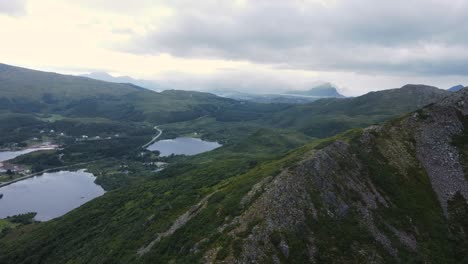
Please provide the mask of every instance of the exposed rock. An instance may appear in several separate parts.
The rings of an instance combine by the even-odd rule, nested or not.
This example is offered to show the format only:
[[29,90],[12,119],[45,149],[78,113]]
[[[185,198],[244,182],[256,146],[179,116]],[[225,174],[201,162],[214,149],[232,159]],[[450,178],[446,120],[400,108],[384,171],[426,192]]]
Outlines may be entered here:
[[180,228],[188,222],[195,216],[204,208],[205,208],[208,200],[214,193],[211,193],[202,199],[200,202],[193,206],[187,211],[176,219],[169,229],[162,233],[157,234],[155,239],[151,241],[148,245],[140,248],[137,252],[138,256],[142,256],[150,251],[154,245],[158,243],[162,239],[173,234]]
[[[267,178],[258,183],[240,202],[248,208],[242,214],[223,226],[235,227],[228,234],[235,240],[241,240],[242,250],[240,255],[231,255],[225,259],[223,263],[261,263],[266,262],[281,263],[289,261],[293,247],[288,239],[288,235],[296,233],[300,237],[308,257],[304,262],[315,263],[323,252],[317,246],[317,230],[320,231],[320,221],[327,219],[338,221],[352,217],[362,229],[369,233],[375,242],[367,245],[357,241],[348,246],[356,250],[351,254],[367,263],[383,263],[385,253],[396,262],[401,261],[401,249],[414,254],[428,254],[420,251],[419,243],[424,237],[416,223],[407,215],[401,215],[398,221],[405,224],[395,225],[395,220],[385,219],[383,212],[388,209],[396,210],[397,197],[377,186],[374,181],[393,173],[393,177],[399,177],[402,183],[416,176],[414,170],[419,170],[420,177],[427,177],[428,192],[434,191],[444,212],[447,216],[447,202],[457,191],[468,199],[468,182],[464,177],[459,151],[452,141],[455,136],[465,133],[461,117],[468,114],[468,91],[462,91],[453,96],[383,126],[368,127],[353,143],[337,141],[322,149],[309,151],[297,165],[283,171],[273,179]],[[379,171],[371,170],[365,155],[393,169],[382,175],[375,175]],[[218,232],[224,232],[225,228],[220,228]],[[343,263],[351,260],[344,258]],[[429,181],[433,187],[430,191]],[[384,248],[384,253],[378,248]]]
[[[458,108],[460,102],[468,102],[468,97],[466,92],[461,92],[454,98],[447,99],[431,107],[428,117],[418,123],[416,137],[416,141],[417,157],[421,162],[430,178],[433,188],[438,197],[445,214],[447,214],[447,202],[458,190],[468,200],[468,183],[465,178],[462,166],[460,163],[460,155],[458,150],[452,143],[454,137],[463,133],[463,125],[460,119],[460,110],[464,116],[468,114],[468,110],[464,107]],[[453,103],[457,100],[457,104]],[[459,98],[462,95],[466,96]]]
[[265,185],[270,181],[271,181],[272,177],[266,177],[258,183],[254,185],[250,191],[249,191],[245,197],[243,197],[240,203],[243,207],[244,206],[251,202],[255,195],[257,195],[262,192]]

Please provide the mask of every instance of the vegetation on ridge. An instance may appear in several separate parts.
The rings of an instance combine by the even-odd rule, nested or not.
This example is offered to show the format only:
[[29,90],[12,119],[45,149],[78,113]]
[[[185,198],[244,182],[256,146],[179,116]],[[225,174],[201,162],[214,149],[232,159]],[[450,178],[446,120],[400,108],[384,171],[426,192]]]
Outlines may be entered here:
[[[10,103],[1,110],[0,119],[13,121],[0,124],[0,135],[6,135],[3,145],[13,142],[25,144],[42,133],[44,139],[52,139],[63,146],[63,150],[19,156],[14,162],[29,165],[52,166],[98,160],[87,167],[109,192],[58,218],[47,222],[20,226],[11,221],[0,221],[0,228],[5,227],[0,235],[0,263],[7,263],[171,263],[194,263],[211,261],[302,262],[306,260],[320,262],[417,262],[454,263],[466,261],[466,201],[462,194],[455,194],[448,202],[448,220],[445,215],[426,171],[416,157],[417,140],[406,122],[411,119],[414,125],[430,121],[431,107],[393,120],[382,126],[363,130],[359,128],[386,120],[443,98],[447,93],[431,87],[412,86],[346,99],[326,99],[304,105],[273,104],[269,105],[240,102],[203,93],[180,91],[152,92],[128,85],[116,85],[71,77],[11,69],[6,66],[7,78],[0,66],[0,84],[16,85],[15,76],[32,75],[40,85],[50,78],[55,80],[47,96],[43,87],[35,88],[19,82],[17,95],[12,88],[0,96]],[[156,159],[170,163],[167,168],[157,173],[145,167],[146,153],[140,147],[152,137],[156,124],[164,130],[163,137],[169,138],[186,135],[223,142],[223,147],[195,156],[174,156]],[[60,97],[62,85],[72,89],[74,83],[91,87],[87,94]],[[20,111],[21,105],[32,103],[22,101],[20,92],[37,89],[37,97],[31,97],[34,102],[26,111]],[[464,133],[452,141],[465,154]],[[137,252],[153,243],[148,252],[140,256]],[[203,202],[198,210],[192,210],[198,202]]]

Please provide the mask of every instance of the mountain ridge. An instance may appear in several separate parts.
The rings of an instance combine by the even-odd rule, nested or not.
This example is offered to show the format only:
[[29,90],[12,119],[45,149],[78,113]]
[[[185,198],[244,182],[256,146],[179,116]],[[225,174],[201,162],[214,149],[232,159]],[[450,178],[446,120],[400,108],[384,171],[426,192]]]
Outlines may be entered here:
[[[347,262],[357,258],[364,262],[386,263],[426,260],[442,263],[456,262],[468,259],[466,248],[468,240],[466,233],[468,227],[463,219],[468,215],[468,178],[462,168],[461,150],[452,144],[453,138],[468,134],[467,120],[468,88],[455,95],[380,126],[370,127],[346,140],[331,141],[324,147],[315,147],[296,165],[284,170],[257,188],[264,190],[257,200],[237,219],[227,226],[237,223],[237,227],[228,233],[234,241],[240,239],[240,255],[225,254],[224,263],[273,262],[281,261],[334,262]],[[332,238],[336,236],[356,247],[351,251],[343,246],[340,251],[329,250],[343,242]],[[205,262],[215,261],[219,250],[213,249],[215,253],[207,251]],[[424,224],[429,219],[436,222],[442,229]],[[328,221],[347,227],[329,226]],[[456,249],[459,255],[451,254],[451,248]],[[236,244],[226,244],[232,251]],[[370,236],[358,236],[359,232]]]
[[[452,93],[432,86],[422,85],[406,85],[400,88],[371,92],[358,97],[346,98],[331,98],[321,99],[311,103],[297,106],[275,114],[268,120],[263,121],[279,127],[294,127],[308,135],[321,138],[331,136],[349,129],[357,127],[364,127],[384,121],[406,112],[410,112],[451,95]],[[333,132],[323,133],[321,128],[326,127]],[[361,116],[368,116],[363,120]]]
[[[42,225],[30,233],[13,232],[0,241],[6,254],[0,254],[0,260],[5,263],[27,263],[26,255],[35,260],[86,263],[112,262],[117,263],[188,262],[223,263],[274,262],[361,262],[384,263],[407,262],[459,263],[468,258],[466,230],[468,187],[466,175],[463,171],[468,161],[465,156],[468,136],[468,88],[379,126],[351,130],[335,137],[314,141],[275,160],[264,162],[239,175],[234,176],[192,195],[191,203],[172,211],[161,201],[170,202],[176,183],[167,193],[163,186],[182,176],[176,174],[161,185],[155,181],[110,193],[59,219]],[[195,177],[188,172],[183,185],[193,184],[186,179],[203,177],[207,173],[205,168]],[[106,232],[89,233],[87,228],[101,230],[106,227]],[[225,169],[209,176],[217,176],[226,173]],[[165,208],[167,213],[161,214],[155,208]],[[34,248],[34,257],[28,254]],[[405,87],[407,91],[418,87]],[[432,162],[434,157],[441,162]]]
[[161,123],[180,121],[202,116],[217,108],[224,106],[230,107],[237,104],[236,100],[218,97],[212,94],[190,91],[173,91],[165,93],[160,93],[137,86],[133,84],[112,83],[84,77],[39,71],[13,66],[1,64],[0,71],[0,111],[6,112],[38,114],[38,113],[57,114],[76,117],[101,117],[120,120],[147,121]]

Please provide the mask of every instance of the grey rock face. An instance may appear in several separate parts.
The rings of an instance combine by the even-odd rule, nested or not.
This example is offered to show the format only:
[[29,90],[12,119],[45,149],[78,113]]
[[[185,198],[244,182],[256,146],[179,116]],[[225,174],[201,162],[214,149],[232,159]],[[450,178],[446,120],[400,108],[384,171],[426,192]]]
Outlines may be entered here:
[[[226,263],[286,263],[291,261],[295,246],[287,236],[291,234],[299,235],[304,253],[302,257],[304,263],[317,263],[321,258],[320,239],[330,239],[318,236],[324,220],[340,223],[343,219],[353,218],[361,230],[370,236],[370,240],[354,241],[349,245],[355,257],[364,263],[385,263],[390,258],[394,262],[400,262],[402,254],[410,254],[426,256],[428,238],[410,216],[415,213],[402,210],[398,206],[406,207],[400,200],[399,193],[386,188],[387,181],[377,182],[385,177],[397,177],[395,182],[403,184],[413,177],[413,184],[419,185],[418,179],[424,181],[424,186],[418,192],[424,192],[423,197],[432,199],[429,204],[434,212],[444,219],[443,212],[448,222],[448,213],[447,201],[451,200],[455,193],[460,192],[468,201],[468,182],[465,178],[459,149],[453,143],[454,137],[465,134],[463,121],[468,113],[468,90],[465,89],[437,103],[384,125],[369,127],[351,142],[337,141],[320,150],[313,149],[303,155],[302,160],[293,166],[284,169],[281,173],[267,177],[252,187],[251,191],[241,200],[241,205],[245,210],[241,215],[232,219],[225,219],[225,223],[217,231],[221,233],[229,229],[228,236],[242,246],[239,253],[230,255],[221,262]],[[215,261],[217,252],[221,248],[214,248],[205,253],[205,260],[210,263]],[[387,212],[403,212],[389,220],[385,218]],[[374,168],[379,165],[388,166],[380,170]],[[422,209],[417,204],[416,210]],[[437,199],[441,203],[438,208]],[[344,263],[350,259],[343,259]]]
[[432,106],[426,118],[418,123],[415,137],[417,150],[417,156],[424,167],[431,181],[434,190],[437,194],[442,207],[445,213],[447,213],[447,201],[452,198],[455,193],[460,192],[468,200],[468,181],[466,181],[461,163],[459,150],[452,144],[454,137],[462,135],[464,128],[461,118],[468,115],[468,91],[463,90],[458,93]]

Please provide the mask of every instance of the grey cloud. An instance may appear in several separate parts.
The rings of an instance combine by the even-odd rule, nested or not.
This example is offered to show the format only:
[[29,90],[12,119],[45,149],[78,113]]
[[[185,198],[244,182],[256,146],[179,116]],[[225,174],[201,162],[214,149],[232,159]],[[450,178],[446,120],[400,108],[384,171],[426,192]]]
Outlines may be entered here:
[[418,83],[427,84],[446,89],[458,83],[464,84],[468,83],[468,75],[446,76],[441,75],[427,76],[389,75],[372,75],[367,73],[363,74],[347,72],[323,72],[319,75],[315,77],[310,77],[298,75],[291,73],[289,74],[281,71],[263,72],[245,70],[237,71],[226,71],[206,76],[206,75],[185,74],[179,72],[167,73],[155,80],[161,87],[168,89],[195,90],[206,91],[210,92],[217,91],[233,91],[262,94],[263,93],[280,93],[289,90],[305,90],[325,81],[331,82],[336,85],[341,93],[350,96],[362,95],[366,92],[393,88],[397,88],[409,83]]
[[112,28],[112,32],[116,34],[129,35],[134,35],[136,34],[135,31],[130,28],[114,28],[113,30]]
[[321,81],[312,77],[297,75],[293,73],[286,73],[278,74],[278,72],[264,72],[244,70],[226,70],[215,74],[205,75],[186,74],[178,72],[167,73],[161,76],[156,81],[163,87],[168,87],[173,89],[211,91],[236,91],[261,94],[264,93],[278,92],[290,90],[304,90],[314,86]]
[[26,12],[25,8],[26,0],[0,0],[0,14],[5,14],[15,16],[20,15],[24,15]]
[[81,6],[95,10],[122,14],[129,15],[133,15],[137,16],[149,8],[152,8],[158,5],[161,5],[166,1],[162,0],[142,0],[128,1],[104,0],[61,0],[64,1],[68,1]]
[[[197,2],[177,1],[170,1],[177,13],[156,31],[140,38],[135,38],[130,50],[136,53],[168,53],[182,57],[217,58],[252,61],[258,63],[273,64],[279,67],[327,71],[346,71],[429,75],[468,74],[468,24],[465,19],[468,12],[468,2],[463,0],[446,1],[442,0],[406,0],[386,1],[364,0],[341,0],[333,1],[328,5],[323,5],[316,1],[296,0],[287,1],[269,0],[259,0],[247,1],[245,7],[235,7],[232,2],[210,1]],[[454,49],[461,52],[453,57]],[[435,47],[437,54],[431,52],[431,47]]]

